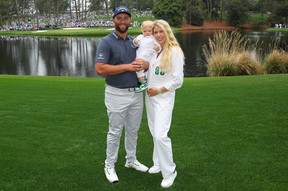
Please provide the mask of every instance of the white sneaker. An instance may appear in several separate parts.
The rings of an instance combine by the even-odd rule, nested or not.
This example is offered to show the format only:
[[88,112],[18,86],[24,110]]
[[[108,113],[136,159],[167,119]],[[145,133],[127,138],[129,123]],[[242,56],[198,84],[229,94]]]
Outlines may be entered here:
[[114,183],[119,182],[119,181],[118,177],[114,168],[104,168],[104,170],[106,177],[109,182]]
[[176,171],[171,175],[169,175],[171,176],[167,178],[162,180],[161,185],[163,188],[167,188],[173,185],[175,179],[177,175],[177,171]]
[[147,171],[151,174],[155,174],[160,172],[160,167],[158,166],[154,166],[156,165],[153,166]]
[[126,161],[125,167],[129,168],[133,168],[139,171],[143,172],[147,172],[148,168],[149,167],[147,167],[139,162],[140,161],[135,160],[137,161],[133,162]]

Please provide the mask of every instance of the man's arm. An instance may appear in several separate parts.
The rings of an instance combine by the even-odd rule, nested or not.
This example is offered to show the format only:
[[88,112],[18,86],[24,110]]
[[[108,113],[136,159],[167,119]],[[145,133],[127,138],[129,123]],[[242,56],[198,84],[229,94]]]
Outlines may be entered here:
[[95,65],[95,67],[96,71],[99,76],[113,75],[118,74],[125,72],[136,72],[142,70],[146,70],[149,68],[149,64],[148,62],[141,59],[137,59],[131,63],[127,64],[124,64],[112,65],[101,62],[97,62]]
[[100,62],[97,62],[95,66],[97,74],[101,76],[112,75],[113,75],[125,72],[132,71],[136,71],[136,65],[135,67],[132,63],[128,64],[124,64],[112,65]]

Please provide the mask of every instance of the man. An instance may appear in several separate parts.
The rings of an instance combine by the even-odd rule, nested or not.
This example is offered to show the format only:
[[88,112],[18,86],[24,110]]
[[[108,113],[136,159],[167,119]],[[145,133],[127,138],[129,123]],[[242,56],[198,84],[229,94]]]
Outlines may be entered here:
[[96,55],[96,66],[95,66],[97,74],[106,78],[105,97],[105,103],[109,120],[109,130],[107,136],[107,144],[105,166],[104,170],[107,180],[112,183],[120,181],[119,180],[115,170],[115,163],[117,162],[121,134],[124,127],[125,127],[125,139],[126,161],[125,167],[129,168],[133,168],[139,171],[145,172],[149,169],[137,160],[136,155],[136,151],[138,132],[142,118],[143,106],[143,93],[135,93],[135,88],[138,87],[138,80],[136,72],[144,69],[148,69],[149,63],[141,59],[136,59],[136,50],[132,43],[133,39],[128,35],[128,31],[131,21],[131,15],[130,11],[127,7],[121,6],[114,9],[113,20],[116,29],[101,40],[97,48]]

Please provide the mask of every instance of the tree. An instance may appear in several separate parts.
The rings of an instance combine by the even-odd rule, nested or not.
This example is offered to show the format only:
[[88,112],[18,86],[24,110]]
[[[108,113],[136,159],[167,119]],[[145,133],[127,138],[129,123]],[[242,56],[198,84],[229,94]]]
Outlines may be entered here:
[[178,27],[182,25],[184,16],[184,14],[183,10],[181,6],[181,0],[157,0],[152,10],[152,13],[156,19],[162,19],[167,21],[170,25],[174,27]]
[[4,25],[4,21],[8,19],[7,11],[9,7],[9,0],[1,0],[0,3],[0,26],[2,27]]
[[144,0],[146,1],[139,0],[135,0],[135,1],[132,6],[134,6],[132,7],[138,10],[143,10],[150,9],[152,10],[154,2],[152,1],[154,0]]
[[208,18],[211,19],[212,17],[213,5],[213,1],[211,0],[205,0],[206,2],[206,4],[208,12]]
[[186,12],[186,22],[192,25],[198,26],[202,26],[204,21],[205,15],[206,10],[205,5],[202,0],[184,0],[183,5],[183,10],[187,11]]
[[105,14],[108,15],[109,15],[109,5],[108,0],[90,0],[90,4],[91,2],[89,9],[89,11],[101,12],[99,11],[104,9],[102,8],[105,8]]
[[56,18],[56,26],[58,26],[59,21],[59,17],[61,13],[62,14],[65,13],[69,5],[68,0],[54,0],[52,3],[52,7],[54,7],[54,15]]
[[109,1],[108,0],[104,0],[105,9],[106,11],[106,15],[109,15]]
[[279,21],[277,22],[281,23],[281,22],[285,24],[286,28],[288,25],[288,3],[285,4],[277,7],[276,7],[275,11],[275,15],[279,18]]
[[239,26],[245,22],[246,22],[248,18],[248,14],[249,6],[246,6],[249,4],[247,0],[247,2],[243,2],[242,0],[234,0],[227,2],[226,7],[225,6],[227,13],[227,21],[229,25],[234,26]]
[[0,26],[2,26],[4,25],[6,21],[8,21],[8,25],[12,25],[10,24],[14,21],[16,21],[17,25],[18,25],[22,22],[26,15],[28,11],[30,0],[1,0],[0,3]]

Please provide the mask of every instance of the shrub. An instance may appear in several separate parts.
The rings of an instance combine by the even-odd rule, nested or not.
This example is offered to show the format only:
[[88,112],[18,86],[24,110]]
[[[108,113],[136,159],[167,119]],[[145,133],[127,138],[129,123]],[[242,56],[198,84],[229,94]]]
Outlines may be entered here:
[[210,57],[215,54],[231,54],[244,51],[249,47],[251,47],[251,44],[249,40],[246,36],[242,36],[238,30],[235,30],[230,33],[229,33],[225,31],[216,32],[208,41],[208,46],[205,44],[202,49],[206,60],[209,60]]
[[264,67],[267,74],[275,74],[288,73],[288,53],[282,50],[273,50],[272,52],[267,55],[264,61]]
[[255,45],[252,45],[248,38],[245,36],[243,36],[236,30],[230,34],[226,31],[216,32],[213,37],[208,39],[208,46],[206,45],[203,46],[203,53],[206,60],[207,68],[208,68],[207,72],[209,76],[220,76],[243,75],[251,75],[260,74],[262,67],[260,63],[257,59],[253,57],[250,49],[255,47]]
[[214,55],[210,57],[209,61],[208,70],[207,72],[209,76],[227,76],[246,75],[252,75],[261,74],[262,72],[262,68],[260,63],[257,59],[252,57],[252,55],[248,52],[240,52],[242,53],[224,54],[214,54]]
[[230,76],[234,75],[235,67],[235,66],[232,62],[231,58],[228,53],[225,53],[221,54],[214,54],[209,58],[208,63],[208,68],[207,72],[209,76]]
[[236,73],[238,75],[254,75],[261,74],[262,72],[262,67],[259,61],[250,54],[252,53],[246,52],[242,52],[237,55],[236,62],[238,69]]

